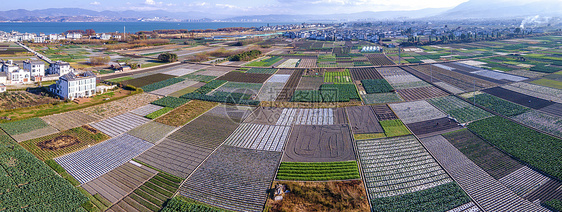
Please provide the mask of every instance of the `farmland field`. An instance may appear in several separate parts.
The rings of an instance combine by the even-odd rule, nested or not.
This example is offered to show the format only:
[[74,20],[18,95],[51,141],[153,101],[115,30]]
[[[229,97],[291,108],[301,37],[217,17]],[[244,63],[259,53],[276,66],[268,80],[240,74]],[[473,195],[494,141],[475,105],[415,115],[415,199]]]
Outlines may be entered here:
[[377,70],[373,68],[352,68],[350,69],[349,69],[354,80],[358,80],[375,79],[383,79],[383,78]]
[[248,73],[234,72],[230,72],[216,79],[217,80],[224,80],[233,82],[252,83],[263,83],[268,80],[268,78],[272,75],[268,74],[262,74]]
[[520,93],[535,97],[560,103],[562,103],[562,90],[556,89],[551,88],[523,82],[518,82],[520,83],[515,83],[508,85],[503,85],[502,88],[503,88]]
[[132,85],[138,88],[148,85],[158,82],[170,79],[175,77],[176,76],[158,73],[156,74],[150,75],[133,79],[123,81],[122,84]]
[[483,106],[492,110],[500,114],[507,116],[515,116],[523,113],[529,110],[529,108],[524,107],[500,98],[489,94],[479,94],[474,96],[467,99],[471,102],[476,102],[476,104]]
[[177,108],[170,112],[156,119],[155,121],[166,125],[179,127],[185,124],[198,116],[203,113],[218,105],[217,103],[200,101],[198,100],[193,100],[188,103],[182,106]]
[[282,101],[286,102],[291,100],[294,92],[298,85],[304,70],[295,70],[290,76],[290,77],[285,85],[282,90],[277,97],[276,101]]
[[128,131],[149,121],[149,119],[135,115],[131,113],[127,113],[120,115],[98,122],[90,124],[91,126],[112,137],[117,136]]
[[444,134],[443,135],[447,140],[477,165],[496,179],[500,179],[523,166],[518,162],[478,137],[468,130],[465,129]]
[[364,88],[365,88],[365,92],[368,94],[379,93],[387,93],[392,92],[395,90],[394,89],[386,80],[382,79],[370,79],[366,80],[362,80],[361,83]]
[[441,118],[419,122],[413,123],[407,125],[410,130],[419,138],[423,138],[458,130],[463,128],[459,125],[460,124],[449,118]]
[[401,121],[397,119],[393,120],[386,120],[380,121],[380,124],[384,131],[385,136],[388,137],[394,137],[399,136],[408,135],[412,134],[410,132],[402,122],[402,121]]
[[[150,92],[151,93],[156,95],[167,96],[171,94],[197,84],[197,82],[195,81],[183,80],[172,85],[166,86],[164,87]],[[148,92],[148,91],[145,90],[145,92]]]
[[463,123],[471,122],[492,116],[492,114],[490,113],[453,96],[449,96],[445,97],[441,97],[427,100],[429,103],[455,118],[458,122]]
[[[151,104],[156,105],[163,107],[165,107],[176,108],[181,106],[190,101],[188,100],[183,98],[171,97],[163,97],[151,103]],[[138,115],[144,116],[149,114],[151,113],[147,113],[147,114],[140,114]],[[153,112],[157,110],[152,111]],[[160,109],[162,108],[157,108]]]
[[277,68],[293,68],[297,67],[300,61],[300,59],[289,59],[279,65],[277,65]]
[[434,65],[422,65],[420,66],[411,66],[416,70],[421,72],[427,75],[431,75],[434,78],[438,79],[448,84],[458,88],[465,91],[473,91],[474,87],[478,90],[482,89],[496,86],[495,83],[490,82],[470,76],[455,72],[451,71],[438,67]]
[[7,91],[0,94],[0,109],[5,110],[24,107],[29,107],[47,104],[59,102],[60,100],[50,97],[44,92],[39,93],[35,93],[24,91]]
[[1,189],[3,201],[0,203],[0,207],[6,210],[54,211],[80,211],[82,206],[89,199],[80,192],[66,180],[59,176],[44,163],[20,146],[7,135],[0,135],[1,150],[0,157],[6,158],[2,165],[0,180],[2,183]]
[[329,211],[334,209],[352,211],[368,211],[370,210],[366,195],[365,188],[362,181],[358,180],[350,180],[346,181],[311,182],[302,182],[280,181],[274,182],[273,188],[279,184],[285,185],[291,192],[284,195],[283,201],[275,201],[269,198],[266,207],[271,207],[270,211],[290,211],[302,205],[306,205],[311,211]]
[[296,89],[299,90],[318,90],[323,83],[324,83],[324,79],[321,77],[302,77]]
[[250,149],[273,151],[281,152],[287,140],[290,130],[290,126],[277,126],[271,125],[251,124],[243,123],[233,132],[225,142],[226,145]]
[[215,206],[231,210],[242,211],[261,211],[266,200],[266,195],[265,191],[269,188],[274,177],[282,153],[247,149],[227,146],[222,146],[209,157],[186,181],[179,190],[179,194],[192,199]]
[[122,99],[99,105],[94,106],[79,110],[83,113],[99,120],[101,119],[113,117],[146,105],[158,99],[157,96],[145,93],[142,93]]
[[496,88],[492,88],[484,90],[482,91],[495,96],[523,106],[539,110],[546,107],[550,106],[554,104],[554,102],[523,94],[506,89],[499,87],[494,87]]
[[347,125],[326,125],[322,126],[309,125],[296,127],[291,134],[286,146],[283,161],[288,162],[330,162],[354,160],[355,158],[351,136]]
[[503,118],[497,116],[474,122],[467,127],[472,131],[497,147],[527,163],[557,178],[562,178],[562,174],[558,171],[562,164],[559,160],[544,160],[544,158],[557,158],[562,147],[562,142],[560,139],[543,134],[526,127],[522,126]]
[[335,84],[342,83],[352,83],[351,75],[349,71],[350,70],[345,69],[347,70],[334,72],[330,71],[326,71],[324,74],[324,82],[327,83],[337,83]]
[[61,165],[64,169],[81,183],[85,183],[98,177],[116,168],[130,160],[146,150],[151,148],[153,145],[147,142],[129,135],[127,133],[120,136],[106,141],[85,149],[56,158],[55,161]]
[[370,106],[377,116],[378,120],[382,121],[387,120],[391,120],[398,119],[398,118],[390,108],[388,105],[373,105],[375,106]]
[[384,54],[367,54],[366,56],[371,64],[375,66],[393,65],[394,65],[394,62],[393,62],[387,58]]
[[317,65],[317,59],[301,59],[298,66],[300,68],[315,68]]
[[389,105],[399,118],[406,124],[424,121],[446,117],[446,115],[427,102],[425,101],[417,101],[415,102],[410,102],[390,104]]
[[256,100],[263,101],[275,101],[277,97],[281,92],[287,81],[290,77],[290,75],[282,74],[276,74],[271,77],[266,83],[264,83],[258,94],[256,98]]
[[356,161],[347,161],[343,162],[282,162],[277,173],[277,179],[282,180],[309,181],[317,181],[338,180],[359,179],[360,177],[359,172]]
[[[184,79],[178,78],[172,78],[168,79],[140,87],[146,92],[150,92],[155,91],[162,88],[173,85],[180,82],[184,81]],[[161,92],[156,92],[159,93]]]
[[156,122],[151,121],[143,125],[137,127],[133,129],[128,132],[127,133],[138,138],[142,139],[151,143],[155,143],[162,139],[164,137],[175,129],[175,127],[170,126]]
[[[364,178],[368,193],[373,201],[379,198],[397,196],[431,188],[453,182],[446,173],[425,149],[415,137],[411,136],[405,136],[401,137],[387,138],[371,140],[356,141],[358,150],[359,157],[365,178]],[[418,200],[421,196],[415,198]]]
[[397,90],[396,92],[406,101],[414,101],[432,98],[443,96],[447,96],[449,94],[436,87],[430,86],[432,87],[422,87],[405,89]]
[[266,68],[251,68],[250,70],[246,71],[246,73],[250,73],[263,74],[275,74],[275,71],[276,73],[278,69]]
[[43,160],[47,160],[85,148],[103,141],[109,138],[108,136],[88,126],[76,128],[39,138],[22,142],[21,145],[40,159]]
[[393,93],[381,93],[365,94],[361,95],[365,104],[377,104],[392,103],[405,101],[395,92],[391,92]]
[[242,93],[252,95],[256,95],[259,91],[262,86],[262,84],[258,83],[248,83],[232,82],[228,82],[214,91],[216,92],[237,93]]
[[353,134],[363,134],[384,133],[383,129],[380,125],[376,116],[372,109],[368,106],[361,106],[357,107],[350,107],[346,108],[350,123],[351,131],[352,129]]
[[35,130],[41,129],[50,126],[40,118],[30,118],[32,119],[27,119],[13,122],[5,123],[0,123],[0,128],[1,128],[7,133],[10,135],[16,135],[31,132]]
[[252,62],[247,64],[245,64],[245,66],[256,67],[268,67],[272,66],[276,63],[282,60],[282,57],[280,57],[274,56],[276,57],[265,58],[261,60]]

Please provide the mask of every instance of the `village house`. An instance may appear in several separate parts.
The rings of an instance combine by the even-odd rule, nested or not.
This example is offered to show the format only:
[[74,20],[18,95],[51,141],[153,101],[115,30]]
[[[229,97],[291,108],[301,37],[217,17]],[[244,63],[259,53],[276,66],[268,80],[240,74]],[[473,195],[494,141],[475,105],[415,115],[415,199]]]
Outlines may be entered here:
[[57,61],[56,62],[51,64],[49,70],[49,74],[55,74],[61,76],[62,76],[71,72],[75,70],[70,66],[69,62]]
[[56,82],[57,83],[50,86],[50,91],[55,94],[63,98],[72,100],[76,98],[86,98],[95,95],[96,91],[96,78],[95,74],[90,71],[88,71],[78,75],[73,72],[68,73],[60,77]]

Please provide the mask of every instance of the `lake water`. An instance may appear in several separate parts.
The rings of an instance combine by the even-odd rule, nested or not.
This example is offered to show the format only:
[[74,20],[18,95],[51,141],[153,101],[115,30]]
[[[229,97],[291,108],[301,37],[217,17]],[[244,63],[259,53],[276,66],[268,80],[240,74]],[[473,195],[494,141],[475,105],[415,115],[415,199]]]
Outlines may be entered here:
[[[266,26],[268,23],[258,22],[198,22],[194,23],[180,22],[37,22],[15,23],[2,22],[0,25],[0,31],[8,32],[13,31],[33,33],[39,34],[40,33],[50,34],[57,33],[62,33],[68,30],[81,30],[92,29],[99,33],[108,32],[123,32],[123,27],[126,27],[126,32],[134,33],[140,31],[150,31],[160,29],[186,29],[190,30],[197,29],[214,29],[232,27],[255,27]],[[269,23],[270,25],[275,25],[296,24],[298,23]]]

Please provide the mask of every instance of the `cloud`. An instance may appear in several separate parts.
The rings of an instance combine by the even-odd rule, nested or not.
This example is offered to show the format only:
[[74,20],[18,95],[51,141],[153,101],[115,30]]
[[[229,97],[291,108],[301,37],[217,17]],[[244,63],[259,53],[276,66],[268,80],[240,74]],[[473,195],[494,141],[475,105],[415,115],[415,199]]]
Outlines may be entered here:
[[148,5],[156,5],[156,2],[153,0],[145,0],[145,4]]
[[91,2],[90,5],[100,5],[101,3],[97,1],[93,1],[95,2]]

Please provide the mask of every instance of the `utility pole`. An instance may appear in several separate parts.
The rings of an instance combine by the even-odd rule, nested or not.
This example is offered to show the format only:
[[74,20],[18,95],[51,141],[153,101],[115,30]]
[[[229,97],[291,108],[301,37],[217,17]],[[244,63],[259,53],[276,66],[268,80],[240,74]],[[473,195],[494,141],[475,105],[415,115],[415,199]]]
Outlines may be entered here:
[[125,27],[124,25],[123,39],[125,42],[126,40],[126,36]]

